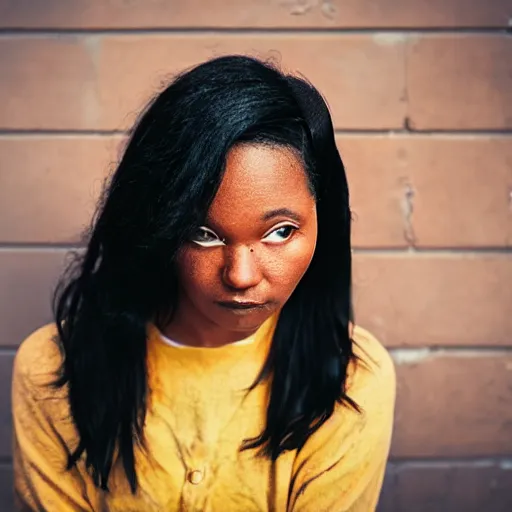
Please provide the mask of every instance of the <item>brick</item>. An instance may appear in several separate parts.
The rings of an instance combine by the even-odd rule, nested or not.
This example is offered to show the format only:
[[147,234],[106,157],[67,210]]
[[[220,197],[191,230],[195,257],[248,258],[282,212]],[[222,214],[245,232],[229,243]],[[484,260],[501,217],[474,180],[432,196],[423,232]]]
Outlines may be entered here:
[[[411,243],[407,235],[412,233],[414,244],[418,247],[487,247],[510,246],[512,242],[512,216],[510,208],[509,185],[512,181],[512,147],[509,137],[467,137],[457,138],[393,136],[344,136],[338,138],[341,153],[346,165],[350,183],[354,216],[353,243],[356,248],[404,247]],[[112,170],[118,157],[122,139],[118,137],[20,137],[0,138],[0,167],[5,170],[0,191],[0,241],[14,243],[76,242],[89,220],[104,177]],[[407,183],[414,189],[411,231],[407,229],[404,206]],[[459,191],[464,184],[464,194]]]
[[512,169],[512,137],[502,137],[480,138],[471,137],[459,139],[436,137],[415,141],[408,156],[411,174],[411,183],[414,190],[412,221],[417,247],[510,247],[512,243],[512,218],[511,199]]
[[510,312],[512,297],[512,259],[509,254],[427,253],[392,253],[370,254],[358,253],[354,259],[354,303],[357,322],[370,330],[388,347],[439,346],[512,346],[512,316]]
[[377,512],[453,512],[457,511],[474,512],[490,511],[495,512],[509,512],[512,508],[512,470],[497,463],[482,461],[471,463],[445,463],[389,464]]
[[36,0],[26,0],[22,3],[11,0],[4,0],[0,7],[0,19],[3,26],[29,28],[39,27],[78,28],[127,28],[234,27],[294,27],[298,28],[311,27],[333,28],[380,27],[392,28],[401,27],[506,27],[511,14],[512,4],[509,0],[493,0],[468,3],[464,0],[432,0],[428,3],[420,0],[381,0],[377,2],[370,0],[321,1],[313,0],[295,0],[255,2],[251,0],[211,0],[207,5],[200,0],[191,0],[180,2],[132,0],[128,3],[122,0],[111,0],[107,3],[100,0],[91,1],[81,0],[70,2],[63,0],[46,0],[44,7]]
[[406,108],[404,95],[405,73],[403,68],[404,42],[403,37],[320,34],[310,34],[299,36],[294,34],[247,36],[233,34],[213,35],[187,34],[183,35],[127,36],[42,36],[27,38],[15,37],[0,39],[1,64],[9,78],[0,85],[0,96],[9,99],[0,116],[0,129],[81,129],[94,130],[125,129],[130,127],[145,104],[178,72],[211,57],[232,53],[244,53],[283,62],[285,69],[304,74],[322,90],[331,105],[337,126],[347,128],[398,128],[402,126]]
[[462,354],[455,352],[436,353],[419,356],[407,363],[397,363],[398,390],[394,434],[391,451],[392,457],[400,458],[447,457],[476,457],[499,456],[512,453],[512,388],[510,384],[512,377],[512,352],[489,353],[468,350]]
[[408,164],[401,155],[401,143],[395,139],[384,136],[338,136],[337,143],[346,171],[350,190],[352,217],[352,243],[355,248],[391,247],[395,248],[406,247],[408,243],[405,234],[405,224],[403,210],[403,201],[406,182],[402,178],[408,175]]
[[[409,245],[426,248],[510,247],[512,243],[512,214],[510,195],[512,180],[512,139],[508,136],[338,136],[338,145],[346,167],[350,187],[354,217],[353,228],[353,246],[360,248],[404,247]],[[408,186],[412,192],[409,217],[407,194]]]
[[0,510],[7,512],[14,512],[13,485],[13,480],[12,467],[9,465],[2,465],[0,468]]
[[0,324],[2,328],[0,339],[0,346],[16,346],[32,332],[52,320],[51,309],[51,298],[53,290],[64,267],[66,251],[55,249],[51,250],[3,249],[0,253],[0,306]]
[[0,167],[3,171],[0,192],[0,242],[19,243],[74,243],[79,241],[84,229],[88,227],[105,178],[114,167],[117,159],[120,138],[92,137],[19,137],[0,138]]
[[482,129],[512,129],[512,41],[507,35],[495,34],[479,35],[467,34],[435,35],[412,36],[407,51],[407,82],[408,114],[410,125],[415,130],[436,129],[459,129],[463,130]]
[[[449,138],[422,136],[339,136],[338,141],[349,179],[354,217],[353,244],[357,248],[405,247],[412,242],[408,238],[412,233],[414,246],[425,248],[492,247],[512,245],[512,216],[510,208],[509,187],[512,182],[512,145],[509,137],[475,137]],[[65,243],[78,241],[80,233],[88,225],[103,179],[114,167],[120,153],[122,137],[24,137],[0,137],[0,168],[5,169],[0,192],[0,241],[14,243]],[[406,228],[405,198],[407,183],[414,191],[411,230]],[[459,191],[464,184],[464,194]]]
[[90,129],[97,126],[97,100],[95,96],[93,61],[87,45],[93,46],[91,38],[86,42],[73,36],[62,36],[56,37],[0,37],[0,68],[2,72],[2,79],[0,83],[0,97],[4,100],[0,111],[0,129]]
[[[11,457],[12,451],[12,434],[11,411],[11,389],[12,371],[13,355],[2,353],[0,356],[0,457],[4,459]],[[0,486],[0,499],[3,499],[3,490]],[[3,476],[0,472],[0,478]]]
[[208,35],[189,34],[179,35],[108,37],[102,41],[98,64],[99,88],[102,115],[100,124],[104,128],[117,129],[129,127],[145,103],[172,78],[173,74],[209,58],[230,53],[242,53],[282,62],[286,70],[302,73],[318,87],[326,97],[332,109],[336,125],[341,128],[397,128],[403,125],[405,106],[403,94],[404,76],[403,61],[404,43],[401,37],[392,39],[360,35],[308,34],[299,36],[295,34],[242,36],[234,34]]

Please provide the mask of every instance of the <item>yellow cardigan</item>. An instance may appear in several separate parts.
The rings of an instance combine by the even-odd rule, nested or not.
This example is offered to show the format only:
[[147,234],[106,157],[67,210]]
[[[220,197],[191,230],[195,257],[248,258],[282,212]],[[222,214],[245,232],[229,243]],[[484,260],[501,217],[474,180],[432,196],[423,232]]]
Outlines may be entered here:
[[358,327],[354,329],[355,350],[363,361],[350,367],[348,393],[365,411],[361,414],[339,405],[334,414],[305,444],[300,451],[286,452],[274,463],[254,456],[253,450],[239,451],[242,440],[260,435],[264,426],[268,385],[261,385],[246,396],[244,390],[254,381],[268,352],[273,326],[269,320],[248,342],[216,348],[194,348],[168,345],[155,327],[149,326],[148,359],[150,395],[145,430],[148,453],[135,452],[140,488],[135,496],[131,494],[120,461],[115,462],[109,482],[110,493],[96,489],[81,460],[72,471],[65,471],[67,455],[77,444],[77,434],[70,417],[65,388],[56,390],[47,386],[62,360],[58,347],[53,340],[57,330],[52,324],[41,328],[22,343],[15,359],[13,378],[14,460],[16,496],[21,509],[54,512],[82,511],[131,512],[176,511],[199,512],[304,511],[311,512],[374,511],[378,500],[390,446],[395,398],[395,376],[393,363],[384,347],[366,331]]

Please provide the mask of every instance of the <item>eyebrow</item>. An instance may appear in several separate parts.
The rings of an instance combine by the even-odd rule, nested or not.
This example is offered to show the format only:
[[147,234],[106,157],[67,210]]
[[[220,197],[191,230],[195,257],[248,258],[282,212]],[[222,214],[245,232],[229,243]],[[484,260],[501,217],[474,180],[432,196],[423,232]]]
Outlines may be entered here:
[[262,217],[262,221],[267,221],[271,220],[276,217],[285,216],[290,218],[298,223],[302,222],[302,216],[292,210],[285,208],[280,208],[278,209],[272,210],[265,213]]

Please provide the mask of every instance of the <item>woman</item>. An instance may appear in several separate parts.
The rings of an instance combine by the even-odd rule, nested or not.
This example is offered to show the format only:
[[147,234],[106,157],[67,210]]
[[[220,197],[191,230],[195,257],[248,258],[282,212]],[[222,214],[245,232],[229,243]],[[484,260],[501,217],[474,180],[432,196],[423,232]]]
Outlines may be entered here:
[[390,444],[395,392],[394,368],[386,351],[369,333],[351,323],[351,264],[349,196],[344,169],[336,147],[331,119],[324,100],[311,85],[252,58],[233,56],[211,60],[181,75],[158,96],[140,118],[100,205],[85,253],[72,267],[55,296],[55,323],[38,330],[23,343],[16,357],[13,381],[15,484],[19,504],[27,510],[64,511],[373,511],[377,503]]

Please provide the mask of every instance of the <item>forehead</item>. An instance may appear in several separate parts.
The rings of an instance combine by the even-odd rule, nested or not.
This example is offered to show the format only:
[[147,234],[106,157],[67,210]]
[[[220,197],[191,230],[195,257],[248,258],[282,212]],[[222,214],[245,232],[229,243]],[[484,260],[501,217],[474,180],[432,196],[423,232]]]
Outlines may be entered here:
[[290,149],[283,147],[275,147],[259,144],[244,144],[233,147],[227,156],[225,173],[220,187],[210,209],[209,218],[218,221],[229,221],[229,217],[244,215],[248,222],[272,210],[283,208],[291,209],[305,216],[315,202],[310,190],[305,170],[300,158]]

